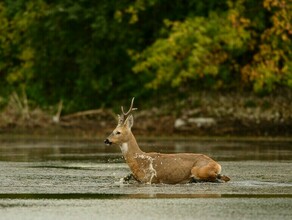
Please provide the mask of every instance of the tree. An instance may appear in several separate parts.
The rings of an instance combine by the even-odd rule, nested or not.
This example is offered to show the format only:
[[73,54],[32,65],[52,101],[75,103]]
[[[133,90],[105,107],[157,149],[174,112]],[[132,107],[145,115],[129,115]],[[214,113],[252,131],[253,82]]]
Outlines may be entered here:
[[[279,85],[287,85],[291,88],[291,36],[291,4],[283,0],[276,1],[264,0],[261,5],[254,5],[253,1],[241,0],[236,1],[226,1],[229,7],[228,10],[219,12],[209,11],[209,15],[204,17],[193,16],[189,16],[182,21],[173,21],[165,20],[165,30],[168,34],[158,38],[155,42],[140,53],[132,52],[132,56],[136,63],[133,69],[134,72],[141,73],[149,75],[151,79],[147,86],[154,89],[158,89],[164,85],[169,85],[173,87],[185,87],[187,84],[194,88],[210,88],[221,89],[241,87],[248,87],[252,85],[255,92],[271,91]],[[267,15],[272,22],[272,25],[263,22]],[[249,12],[256,9],[257,15]],[[260,24],[261,28],[257,28]]]
[[[286,0],[266,0],[258,1],[248,0],[224,1],[210,0],[207,5],[204,1],[192,0],[174,0],[170,2],[166,0],[127,0],[113,1],[101,0],[97,1],[85,0],[21,0],[13,1],[5,0],[0,3],[0,88],[1,96],[7,96],[14,91],[23,91],[30,100],[43,107],[54,105],[63,99],[65,112],[69,112],[108,105],[118,105],[130,96],[143,96],[143,100],[150,100],[157,90],[166,95],[171,91],[182,91],[187,94],[199,89],[234,90],[241,89],[272,92],[280,86],[292,87],[291,66],[291,3]],[[178,93],[172,93],[177,99]]]

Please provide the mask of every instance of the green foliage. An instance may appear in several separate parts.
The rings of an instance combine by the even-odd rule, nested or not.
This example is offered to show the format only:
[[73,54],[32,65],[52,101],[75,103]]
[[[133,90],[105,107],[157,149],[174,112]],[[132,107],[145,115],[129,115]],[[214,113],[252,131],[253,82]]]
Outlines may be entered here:
[[188,17],[182,22],[165,20],[165,27],[169,29],[169,33],[167,37],[159,38],[150,46],[140,53],[136,53],[132,52],[132,56],[136,63],[133,69],[134,72],[148,74],[152,80],[146,85],[150,88],[157,89],[164,85],[175,87],[181,87],[190,84],[195,86],[195,88],[211,88],[220,89],[236,87],[245,87],[252,84],[255,92],[271,91],[276,88],[279,84],[291,86],[291,41],[289,37],[292,33],[291,28],[291,4],[285,1],[277,1],[265,0],[259,14],[261,17],[265,11],[271,13],[270,18],[272,22],[272,28],[268,24],[264,30],[256,30],[258,17],[250,14],[248,10],[251,2],[243,0],[237,1],[227,1],[229,8],[226,12],[215,13],[211,11],[207,17]]
[[134,57],[137,63],[133,68],[134,72],[144,72],[153,76],[153,80],[147,86],[157,89],[163,84],[169,84],[174,87],[184,85],[192,79],[191,83],[198,82],[203,82],[206,88],[213,87],[217,88],[225,87],[233,72],[236,71],[236,65],[231,65],[236,62],[235,58],[240,54],[246,51],[245,45],[250,36],[248,32],[244,30],[239,30],[232,27],[232,23],[226,18],[227,14],[223,14],[219,15],[215,13],[211,13],[207,18],[199,17],[189,18],[182,22],[177,22],[165,21],[166,27],[170,28],[170,33],[168,37],[159,39],[152,45],[145,50],[140,54],[136,54]]
[[276,85],[285,85],[292,88],[291,84],[292,78],[291,79],[292,67],[292,42],[291,38],[292,32],[292,23],[291,25],[292,17],[292,4],[290,1],[280,0],[264,0],[263,5],[264,9],[271,13],[270,20],[271,24],[262,32],[256,34],[261,37],[258,42],[257,49],[253,56],[252,61],[242,68],[242,74],[244,78],[252,82],[254,91],[259,92],[267,91],[270,92],[276,89]]
[[179,99],[186,96],[195,90],[204,89],[228,90],[245,89],[257,92],[273,92],[280,87],[292,88],[291,2],[287,0],[246,0],[226,1],[209,0],[207,5],[205,1],[191,0],[187,1],[175,0],[171,1],[163,0],[108,1],[104,0],[95,1],[87,0],[19,0],[15,1],[5,0],[0,2],[0,96],[5,98],[14,91],[19,92],[25,91],[29,99],[43,107],[54,105],[63,99],[65,111],[70,112],[85,109],[100,107],[104,105],[118,105],[133,96],[140,96],[146,102],[158,91],[161,96],[169,95],[170,91],[179,91],[184,94],[172,93],[171,97]]
[[[0,31],[1,35],[0,42],[0,76],[5,79],[8,84],[16,89],[23,89],[27,83],[33,76],[33,71],[32,69],[34,65],[35,55],[35,49],[31,46],[30,32],[30,28],[33,22],[41,16],[45,6],[42,1],[29,2],[25,3],[25,1],[17,1],[11,3],[11,7],[5,7],[4,3],[0,4],[0,24],[1,22]],[[4,81],[3,86],[7,88]]]
[[[42,0],[36,1],[32,0],[15,3],[9,1],[1,6],[7,11],[1,11],[1,16],[8,21],[7,29],[3,30],[5,40],[1,45],[4,49],[4,53],[1,58],[0,71],[4,73],[3,78],[9,83],[11,91],[24,86],[29,97],[42,105],[55,104],[62,99],[65,104],[65,111],[73,111],[101,106],[105,102],[111,101],[122,93],[133,88],[133,82],[129,80],[130,71],[129,60],[126,50],[132,42],[125,39],[131,39],[129,30],[125,30],[114,18],[113,14],[116,8],[122,7],[124,3],[117,4],[106,1],[96,1],[82,0],[74,1],[68,0],[51,2]],[[116,87],[123,83],[122,87]]]

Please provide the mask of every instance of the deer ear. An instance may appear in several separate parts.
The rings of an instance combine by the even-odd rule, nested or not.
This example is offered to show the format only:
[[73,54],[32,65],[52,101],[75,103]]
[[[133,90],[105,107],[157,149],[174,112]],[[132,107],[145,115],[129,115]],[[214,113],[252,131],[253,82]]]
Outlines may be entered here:
[[126,125],[130,130],[133,125],[134,121],[134,120],[132,115],[129,115],[125,121],[124,123],[125,127]]
[[118,115],[118,125],[122,125],[123,124],[124,116],[123,115],[119,115],[118,113],[117,117]]

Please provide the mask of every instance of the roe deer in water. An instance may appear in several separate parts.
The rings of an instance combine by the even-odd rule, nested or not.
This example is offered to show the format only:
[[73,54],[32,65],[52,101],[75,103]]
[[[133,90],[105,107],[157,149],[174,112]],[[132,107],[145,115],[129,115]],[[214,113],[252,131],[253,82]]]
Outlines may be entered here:
[[171,184],[195,182],[201,181],[214,182],[226,182],[230,180],[230,178],[221,174],[221,167],[217,162],[205,155],[201,154],[188,153],[166,154],[151,152],[147,153],[142,151],[138,145],[136,140],[130,128],[133,126],[133,117],[130,113],[137,108],[133,108],[134,97],[131,103],[130,109],[125,113],[122,106],[122,115],[118,115],[118,124],[117,126],[104,142],[106,145],[117,144],[120,146],[123,155],[132,173],[123,179],[128,181],[131,177],[142,183],[160,183]]

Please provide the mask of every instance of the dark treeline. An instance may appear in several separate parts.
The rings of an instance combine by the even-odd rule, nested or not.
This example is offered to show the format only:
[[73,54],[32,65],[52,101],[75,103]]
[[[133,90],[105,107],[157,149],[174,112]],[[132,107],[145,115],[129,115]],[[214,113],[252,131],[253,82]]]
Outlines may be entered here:
[[65,112],[70,112],[106,106],[117,106],[134,95],[147,104],[155,97],[169,97],[175,100],[201,90],[229,91],[245,91],[259,94],[274,93],[281,87],[292,88],[292,46],[291,1],[285,0],[211,0],[207,1],[189,0],[137,0],[133,1],[125,0],[114,1],[104,0],[2,0],[0,6],[0,105],[4,106],[8,101],[11,94],[16,93],[27,98],[31,104],[45,108],[63,100]]

